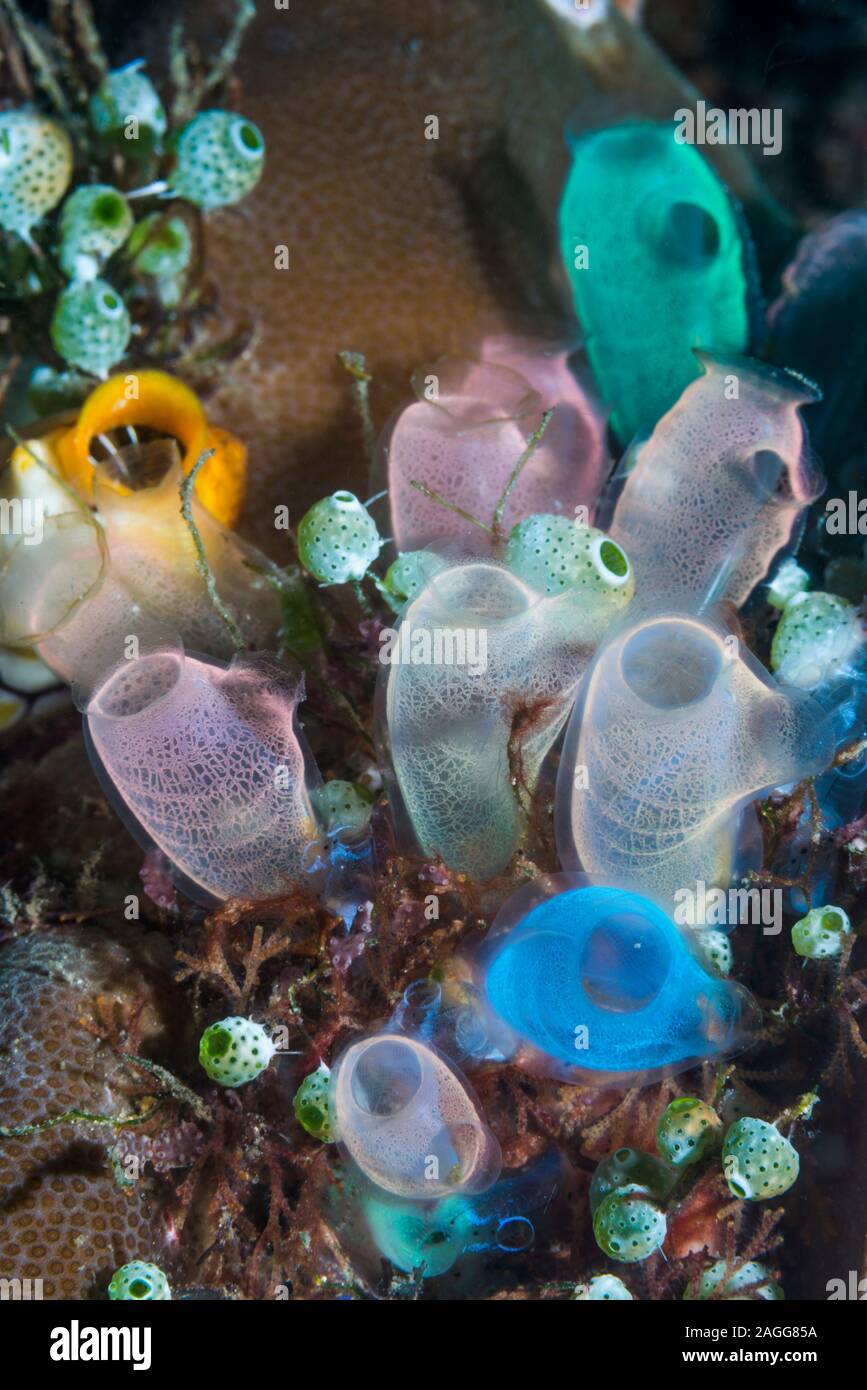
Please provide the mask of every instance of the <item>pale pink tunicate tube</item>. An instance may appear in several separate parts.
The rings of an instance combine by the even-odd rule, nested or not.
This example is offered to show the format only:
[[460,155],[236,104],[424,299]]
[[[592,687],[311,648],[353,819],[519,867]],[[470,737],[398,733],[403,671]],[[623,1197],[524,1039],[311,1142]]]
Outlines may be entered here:
[[486,340],[480,361],[454,361],[436,365],[419,383],[423,398],[406,407],[394,421],[385,447],[392,534],[400,552],[457,542],[477,555],[491,554],[491,542],[484,532],[411,486],[417,481],[490,527],[498,502],[545,409],[556,408],[538,448],[525,465],[508,499],[502,522],[505,533],[526,516],[538,513],[574,515],[580,506],[586,509],[583,521],[592,523],[597,499],[608,465],[604,421],[568,368],[567,351],[508,337]]
[[319,778],[295,721],[296,707],[303,695],[303,681],[291,678],[269,658],[237,656],[228,667],[183,654],[180,649],[164,648],[119,664],[95,690],[84,713],[88,747],[101,781],[121,817],[143,845],[160,849],[171,863],[175,880],[194,899],[209,904],[232,897],[257,898],[287,891],[293,881],[307,880],[318,849],[318,831],[310,799]]

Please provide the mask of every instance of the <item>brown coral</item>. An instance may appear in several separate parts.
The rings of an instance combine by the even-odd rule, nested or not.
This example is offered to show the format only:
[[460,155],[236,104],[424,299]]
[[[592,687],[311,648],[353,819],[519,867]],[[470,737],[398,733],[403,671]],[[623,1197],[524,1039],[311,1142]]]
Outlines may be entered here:
[[[164,1047],[171,1037],[172,986],[163,965],[148,938],[127,945],[93,928],[24,935],[0,949],[0,1126],[9,1129],[36,1124],[73,1110],[113,1115],[131,1111],[136,1084],[110,1041],[148,1051]],[[45,1299],[99,1297],[116,1267],[134,1258],[166,1260],[165,1229],[143,1183],[123,1188],[115,1178],[107,1151],[115,1136],[113,1130],[75,1122],[19,1138],[0,1138],[0,1276],[9,1279],[42,1279]]]

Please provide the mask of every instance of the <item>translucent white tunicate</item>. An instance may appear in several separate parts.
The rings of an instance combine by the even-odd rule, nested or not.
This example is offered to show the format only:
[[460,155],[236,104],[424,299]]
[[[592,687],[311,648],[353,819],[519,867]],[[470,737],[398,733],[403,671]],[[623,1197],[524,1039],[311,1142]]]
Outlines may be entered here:
[[[180,466],[173,446],[174,463],[158,484],[125,495],[96,479],[97,520],[84,507],[45,517],[41,544],[30,546],[21,538],[8,553],[0,578],[3,642],[31,648],[58,675],[88,693],[102,676],[132,651],[131,641],[143,650],[178,632],[187,648],[220,658],[230,657],[234,649],[229,630],[214,605],[197,564],[196,546],[180,511]],[[270,561],[220,524],[193,497],[192,512],[220,598],[248,642],[255,647],[273,646],[280,626],[280,608]]]
[[411,1037],[395,1033],[380,1033],[351,1044],[338,1059],[332,1077],[336,1136],[339,1145],[374,1184],[398,1196],[422,1200],[452,1194],[484,1191],[494,1183],[502,1166],[500,1150],[463,1078],[438,1051]]
[[582,672],[619,603],[619,591],[583,589],[543,598],[520,578],[492,560],[459,563],[440,571],[405,610],[394,639],[379,654],[388,671],[385,702],[391,755],[400,796],[422,851],[440,855],[450,867],[482,882],[503,871],[514,853],[524,826],[525,809],[521,798],[533,789],[543,759],[566,720]]
[[617,632],[599,653],[586,680],[569,729],[557,787],[557,836],[561,861],[567,870],[582,868],[598,882],[634,889],[673,909],[679,905],[678,892],[695,891],[697,884],[727,888],[737,864],[739,814],[748,802],[768,790],[821,772],[833,754],[832,730],[818,705],[803,693],[783,691],[737,639],[712,623],[689,615],[645,618]]
[[647,439],[634,447],[627,461],[631,467],[610,528],[610,535],[626,549],[635,570],[637,605],[646,609],[693,610],[713,596],[741,606],[769,571],[775,555],[790,542],[803,510],[820,495],[825,481],[808,456],[798,407],[817,398],[816,389],[798,377],[743,358],[721,358],[697,352],[705,373],[688,387]]

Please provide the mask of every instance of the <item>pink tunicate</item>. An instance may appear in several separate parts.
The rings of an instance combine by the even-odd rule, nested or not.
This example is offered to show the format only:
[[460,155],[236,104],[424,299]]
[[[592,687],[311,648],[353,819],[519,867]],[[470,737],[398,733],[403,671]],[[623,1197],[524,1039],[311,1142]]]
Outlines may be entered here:
[[499,337],[484,341],[480,360],[444,361],[418,378],[419,399],[402,411],[393,424],[385,446],[393,539],[400,552],[445,543],[469,543],[474,554],[488,554],[492,547],[484,532],[411,486],[417,481],[490,527],[499,500],[544,411],[554,406],[554,415],[533,456],[526,463],[508,499],[501,524],[507,533],[521,519],[536,513],[573,514],[578,506],[587,508],[586,522],[591,522],[608,461],[604,442],[605,422],[569,369],[567,351],[515,338]]
[[267,657],[236,657],[228,667],[166,648],[120,663],[96,689],[86,709],[85,728],[94,765],[118,812],[142,844],[158,848],[172,864],[172,876],[191,897],[209,904],[232,897],[259,898],[286,891],[293,881],[308,879],[320,841],[309,793],[318,776],[295,721],[296,707],[303,695],[303,682],[292,678]]

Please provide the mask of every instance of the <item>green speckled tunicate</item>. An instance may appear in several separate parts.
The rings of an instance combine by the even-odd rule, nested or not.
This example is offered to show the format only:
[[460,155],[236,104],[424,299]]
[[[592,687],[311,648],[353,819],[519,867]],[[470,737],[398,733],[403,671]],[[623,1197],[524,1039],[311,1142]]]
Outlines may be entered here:
[[400,553],[388,568],[384,580],[384,586],[399,603],[415,598],[438,571],[443,568],[445,561],[432,550],[414,550]]
[[157,1265],[144,1261],[136,1260],[117,1268],[108,1287],[108,1298],[113,1301],[171,1301],[170,1287],[163,1271]]
[[139,61],[108,73],[88,102],[88,112],[92,128],[101,140],[121,150],[128,157],[134,159],[142,158],[158,147],[167,127],[167,116],[158,94],[151,81],[141,69]]
[[370,793],[361,785],[338,779],[334,779],[325,783],[315,795],[316,805],[326,830],[330,833],[349,831],[354,832],[363,830],[369,822],[373,799]]
[[382,544],[375,522],[354,494],[343,491],[321,500],[307,511],[298,526],[298,553],[302,564],[309,573],[321,583],[343,583],[353,580],[361,580],[378,555]]
[[237,1088],[253,1080],[267,1068],[275,1054],[275,1047],[262,1025],[246,1017],[231,1016],[209,1026],[202,1034],[199,1051],[199,1062],[211,1080],[232,1089]]
[[331,1092],[331,1071],[323,1062],[319,1067],[304,1078],[294,1098],[293,1107],[296,1118],[305,1130],[314,1137],[326,1143],[331,1143],[334,1139],[334,1119]]
[[199,113],[180,132],[175,142],[176,165],[170,180],[172,192],[204,210],[237,203],[251,191],[261,176],[264,163],[264,139],[256,126],[244,117],[231,112],[212,110]]
[[749,342],[749,300],[753,290],[752,251],[727,190],[701,154],[691,145],[677,143],[673,124],[628,124],[588,134],[574,143],[572,164],[560,208],[561,249],[602,403],[612,408],[612,425],[623,444],[640,431],[649,431],[700,372],[692,348],[696,346],[722,353],[744,353]]
[[816,591],[796,593],[785,608],[775,633],[770,654],[770,666],[782,683],[811,691],[847,672],[864,648],[864,632],[855,606],[837,595]]
[[669,1104],[660,1118],[657,1128],[657,1145],[664,1158],[675,1167],[684,1168],[701,1160],[722,1141],[722,1121],[710,1105],[696,1097],[680,1097]]
[[0,228],[16,233],[28,242],[32,227],[61,200],[70,182],[73,163],[72,145],[66,131],[56,123],[34,112],[22,111],[0,112]]
[[788,1190],[797,1179],[799,1171],[799,1155],[791,1143],[773,1124],[751,1117],[742,1117],[728,1130],[723,1147],[723,1172],[731,1192],[737,1199],[766,1200],[780,1195]]
[[123,245],[133,228],[133,217],[126,199],[121,192],[106,183],[78,187],[65,201],[60,215],[60,262],[65,274],[71,279],[87,280],[95,278],[104,262]]
[[110,368],[124,356],[131,333],[131,320],[120,295],[104,280],[97,278],[87,281],[74,281],[59,296],[51,324],[51,337],[55,348],[68,364],[96,376],[105,377]]
[[551,595],[574,589],[590,589],[593,593],[606,595],[614,610],[625,607],[634,594],[634,576],[625,551],[602,531],[561,515],[535,514],[516,524],[509,536],[505,556],[508,567],[539,592]]
[[181,274],[189,265],[192,257],[192,238],[183,217],[162,213],[153,213],[142,219],[136,226],[130,237],[127,250],[135,269],[143,275],[156,278],[171,277]]
[[795,953],[807,959],[821,960],[841,955],[844,936],[851,934],[851,924],[848,916],[842,909],[832,905],[812,909],[792,927],[792,942]]

